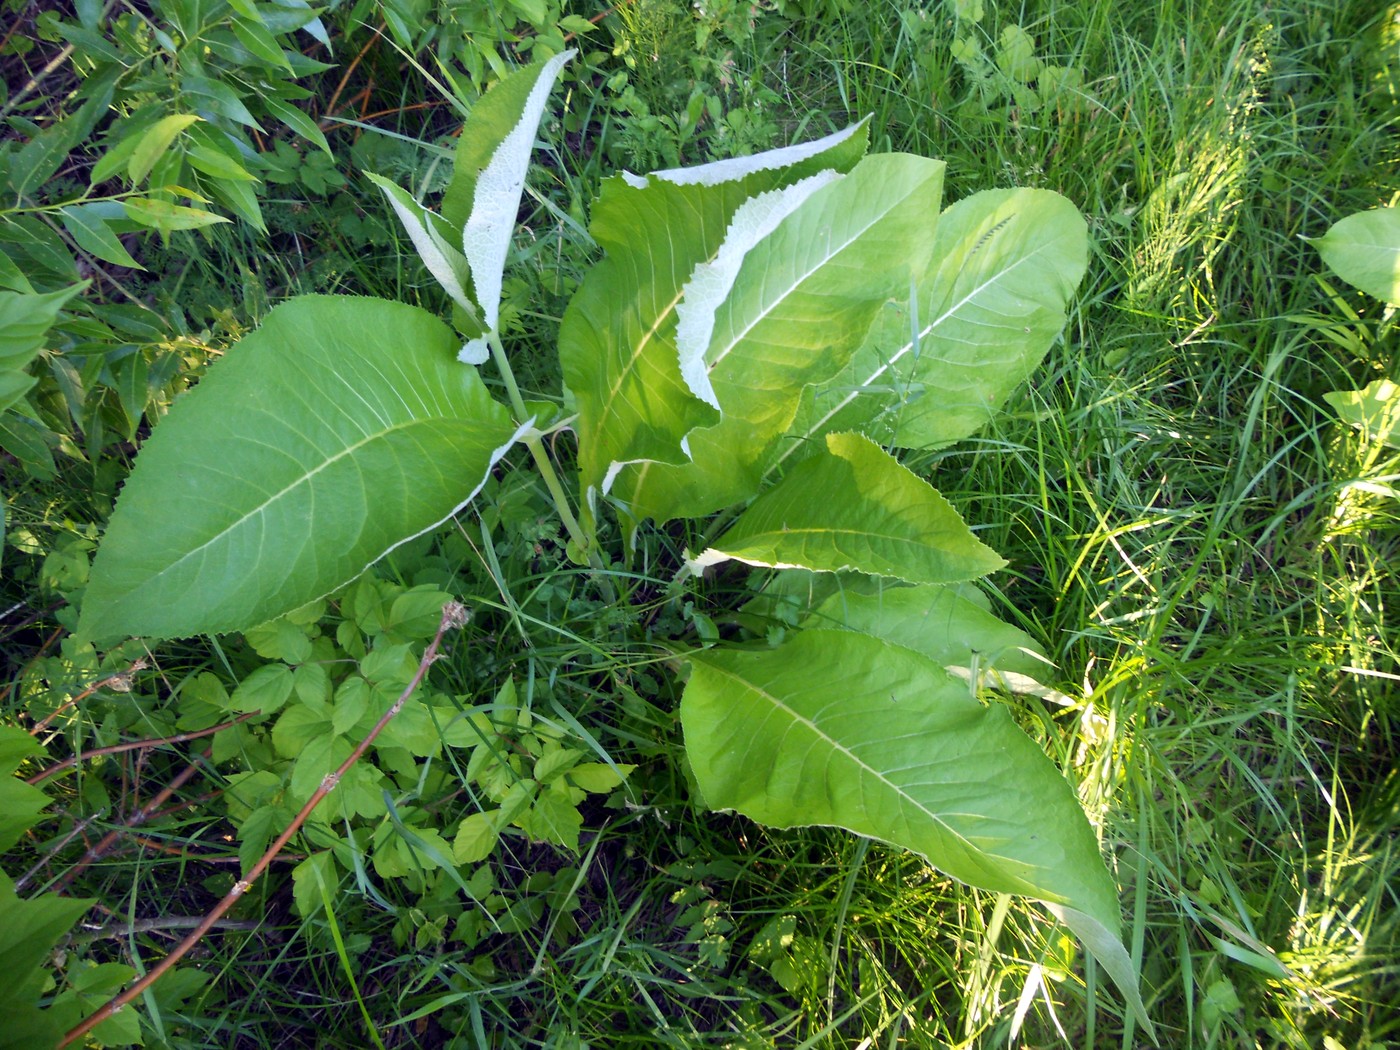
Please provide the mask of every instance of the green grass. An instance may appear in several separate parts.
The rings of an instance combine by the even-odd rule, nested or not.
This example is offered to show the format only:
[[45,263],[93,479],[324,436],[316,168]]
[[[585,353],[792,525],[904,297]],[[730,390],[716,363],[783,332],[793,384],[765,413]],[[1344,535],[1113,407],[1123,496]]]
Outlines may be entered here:
[[[1121,888],[1126,934],[1163,1047],[1384,1047],[1400,1039],[1400,774],[1396,773],[1399,669],[1388,608],[1400,600],[1400,458],[1337,425],[1319,395],[1394,372],[1395,330],[1377,336],[1380,307],[1317,282],[1323,264],[1301,238],[1400,192],[1394,125],[1400,54],[1379,29],[1396,11],[1377,3],[1287,0],[1266,10],[1234,0],[1138,6],[1086,0],[986,7],[984,47],[1013,23],[1032,33],[1042,60],[1083,70],[1083,97],[1032,114],[1005,97],[971,106],[947,10],[882,1],[790,23],[766,15],[734,57],[777,96],[776,136],[817,134],[869,112],[876,145],[947,158],[949,199],[989,186],[1034,185],[1064,192],[1085,212],[1095,239],[1091,267],[1062,342],[997,424],[959,448],[911,457],[1011,564],[990,581],[1001,613],[1040,640],[1055,660],[1064,703],[1018,699],[1018,716],[1077,785]],[[333,912],[376,1035],[387,1046],[925,1047],[1146,1045],[1110,988],[1039,907],[966,890],[899,852],[824,830],[778,833],[691,808],[684,773],[652,760],[639,773],[639,809],[587,810],[589,834],[578,858],[508,839],[498,867],[507,897],[530,898],[531,879],[564,871],[578,901],[516,934],[493,934],[476,949],[403,942],[403,925],[432,921],[435,905],[389,910],[346,878]],[[649,648],[601,681],[589,659],[585,584],[554,579],[528,546],[502,551],[508,600],[471,550],[480,528],[468,522],[445,561],[480,608],[479,648],[453,657],[444,673],[479,690],[511,671],[578,719],[618,761],[644,762],[673,748],[680,732]],[[282,873],[239,915],[265,925],[210,936],[197,965],[211,980],[156,1011],[172,1046],[365,1046],[371,1038],[325,918],[297,920]],[[389,242],[368,247],[342,230],[350,205],[316,199],[289,210],[272,254],[250,235],[221,232],[162,278],[162,294],[192,311],[228,309],[245,325],[293,288],[414,295],[424,285]],[[76,889],[137,913],[200,914],[228,876],[226,828],[196,807],[142,832],[172,849],[191,839],[192,861],[131,844],[80,875]],[[531,217],[514,296],[523,338],[546,348],[587,247],[542,205]],[[65,813],[126,812],[134,782],[163,784],[188,761],[181,753],[136,766],[113,762],[55,790]],[[588,140],[604,123],[598,112],[533,185],[575,217],[610,166]],[[74,722],[72,743],[168,729],[152,711],[107,697]],[[658,616],[678,539],[649,532],[622,587]],[[47,537],[66,528],[81,497],[28,490],[10,521]],[[167,691],[196,670],[224,671],[221,654],[195,647],[158,654],[148,691]],[[54,623],[46,612],[32,630],[7,635],[11,710],[41,690],[18,679]],[[148,933],[94,949],[94,957],[152,962],[170,943]],[[528,387],[555,390],[550,356],[520,365]],[[383,206],[354,184],[356,207],[388,224]],[[418,123],[401,129],[426,141],[446,129]],[[79,856],[68,846],[47,870],[55,877]],[[765,955],[774,928],[795,939]]]

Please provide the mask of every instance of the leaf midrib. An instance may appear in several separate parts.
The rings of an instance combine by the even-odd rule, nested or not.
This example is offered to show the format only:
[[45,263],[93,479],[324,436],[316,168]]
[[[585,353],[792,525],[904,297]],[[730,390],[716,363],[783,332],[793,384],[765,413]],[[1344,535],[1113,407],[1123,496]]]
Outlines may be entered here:
[[186,562],[242,526],[251,519],[261,515],[269,508],[294,490],[307,484],[317,475],[335,463],[352,455],[365,446],[385,438],[393,433],[436,422],[428,419],[414,419],[396,423],[366,436],[325,459],[321,463],[261,502],[196,547],[191,549],[148,578],[152,582],[162,579]]

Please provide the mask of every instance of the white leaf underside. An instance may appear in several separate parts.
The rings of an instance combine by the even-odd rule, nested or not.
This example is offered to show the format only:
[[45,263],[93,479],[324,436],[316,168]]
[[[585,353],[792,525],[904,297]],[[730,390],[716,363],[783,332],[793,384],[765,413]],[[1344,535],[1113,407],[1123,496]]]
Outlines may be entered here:
[[477,179],[471,213],[464,228],[464,249],[474,277],[484,325],[487,331],[493,331],[498,324],[504,266],[515,227],[519,203],[537,130],[558,73],[577,51],[569,50],[551,58],[544,66],[529,95],[519,121],[497,148]]

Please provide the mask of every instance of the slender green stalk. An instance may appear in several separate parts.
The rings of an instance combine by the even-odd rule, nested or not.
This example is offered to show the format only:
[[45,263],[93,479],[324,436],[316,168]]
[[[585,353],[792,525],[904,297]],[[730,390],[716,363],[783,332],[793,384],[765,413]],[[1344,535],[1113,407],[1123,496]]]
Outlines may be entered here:
[[[523,440],[535,461],[561,521],[575,546],[588,560],[589,565],[597,571],[599,586],[609,604],[616,602],[616,592],[606,574],[606,565],[597,549],[596,538],[583,529],[574,513],[563,487],[538,433],[532,432],[523,435]],[[529,414],[509,363],[499,333],[492,331],[486,337],[518,422],[527,418]]]

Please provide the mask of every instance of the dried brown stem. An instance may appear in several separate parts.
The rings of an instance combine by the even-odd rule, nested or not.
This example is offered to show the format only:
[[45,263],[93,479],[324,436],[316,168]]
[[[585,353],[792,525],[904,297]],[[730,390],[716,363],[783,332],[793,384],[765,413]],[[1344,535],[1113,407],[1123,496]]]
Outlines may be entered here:
[[139,996],[197,944],[203,937],[251,887],[300,828],[321,800],[335,788],[341,778],[363,755],[388,723],[400,710],[417,689],[432,662],[436,659],[441,641],[446,630],[460,628],[466,621],[466,609],[454,600],[444,607],[439,628],[425,651],[413,678],[396,700],[335,772],[327,775],[290,824],[246,874],[171,953],[136,982],[68,1032],[59,1044],[59,1048],[69,1045]]
[[171,736],[111,745],[82,752],[64,759],[39,773],[27,779],[27,783],[35,785],[64,770],[94,757],[167,745],[205,737],[236,725],[261,712],[248,712],[229,722],[204,729]]
[[[129,692],[131,688],[132,676],[147,666],[145,659],[137,659],[127,670],[110,675],[89,686],[79,693],[65,701],[56,709],[35,725],[30,731],[30,735],[36,736],[51,724],[62,712],[86,699],[101,688],[109,687],[118,692]],[[38,780],[31,780],[32,784]]]
[[206,749],[197,760],[191,763],[148,803],[129,816],[123,827],[112,830],[94,846],[90,848],[76,864],[66,872],[59,882],[60,887],[68,885],[81,871],[108,852],[116,842],[128,829],[138,827],[148,821],[170,797],[192,777],[210,757],[212,750]]

